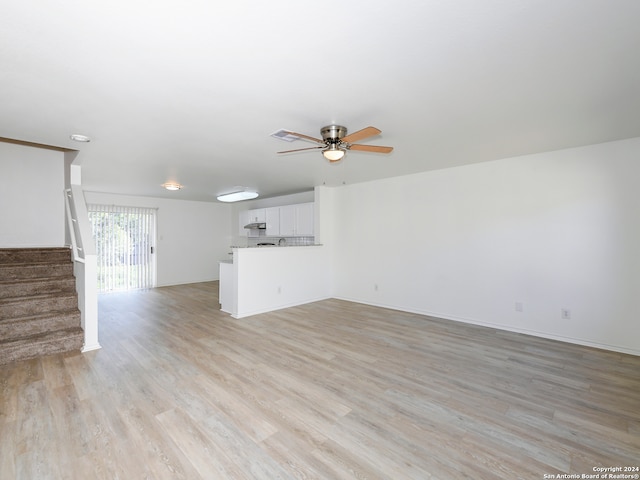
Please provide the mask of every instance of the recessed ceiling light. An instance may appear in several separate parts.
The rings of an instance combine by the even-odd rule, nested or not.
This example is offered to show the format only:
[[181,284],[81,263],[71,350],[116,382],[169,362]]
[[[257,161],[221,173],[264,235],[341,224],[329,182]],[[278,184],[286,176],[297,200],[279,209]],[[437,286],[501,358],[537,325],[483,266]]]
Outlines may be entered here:
[[167,182],[169,183],[162,184],[162,188],[163,187],[168,190],[172,191],[176,191],[181,189],[183,187],[180,184],[172,182]]
[[72,134],[71,136],[70,134],[70,139],[74,141],[79,142],[87,143],[91,141],[90,137],[84,135],[78,134]]
[[258,197],[258,193],[254,191],[246,190],[247,189],[233,192],[217,196],[217,200],[224,202],[235,202],[245,200],[253,199]]

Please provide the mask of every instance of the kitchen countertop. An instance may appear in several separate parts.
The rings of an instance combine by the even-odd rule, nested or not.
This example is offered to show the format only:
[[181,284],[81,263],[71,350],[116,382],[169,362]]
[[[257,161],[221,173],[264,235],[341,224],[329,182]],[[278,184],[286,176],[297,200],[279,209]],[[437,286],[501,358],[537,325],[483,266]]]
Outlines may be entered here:
[[285,248],[300,247],[304,247],[323,246],[323,244],[311,244],[307,245],[274,245],[252,246],[233,246],[233,245],[229,248],[235,249],[233,248],[244,249],[253,249],[276,248]]
[[[251,246],[230,246],[231,249],[261,249],[282,248],[307,247],[314,247],[323,246],[323,244],[310,244],[308,245],[273,245]],[[232,257],[228,259],[218,260],[218,264],[234,264]]]

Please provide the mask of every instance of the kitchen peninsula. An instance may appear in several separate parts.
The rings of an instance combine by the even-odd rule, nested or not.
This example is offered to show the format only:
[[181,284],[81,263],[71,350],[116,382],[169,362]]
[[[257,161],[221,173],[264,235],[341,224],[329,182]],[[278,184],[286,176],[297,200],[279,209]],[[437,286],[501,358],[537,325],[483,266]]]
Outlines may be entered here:
[[233,260],[220,261],[220,296],[221,310],[230,314],[235,318],[239,318],[330,298],[330,271],[326,249],[321,245],[232,247]]

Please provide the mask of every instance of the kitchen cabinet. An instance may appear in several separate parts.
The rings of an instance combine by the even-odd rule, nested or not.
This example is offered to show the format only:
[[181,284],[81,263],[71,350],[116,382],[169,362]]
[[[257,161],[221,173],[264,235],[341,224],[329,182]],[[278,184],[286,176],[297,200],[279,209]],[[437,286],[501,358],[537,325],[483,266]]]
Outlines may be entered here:
[[264,223],[266,220],[266,209],[262,208],[263,209],[252,209],[248,211],[249,214],[249,218],[248,223]]
[[305,203],[303,204],[296,205],[296,236],[314,236],[314,203]]
[[314,203],[305,203],[303,204],[289,205],[280,207],[280,236],[314,236]]
[[[266,209],[262,208],[263,209],[252,209],[248,211],[249,216],[248,223],[265,223],[266,219]],[[259,237],[262,230],[254,229],[245,229],[247,237]]]
[[294,236],[295,228],[295,205],[289,205],[280,207],[280,234],[284,237],[290,236],[288,237]]
[[280,236],[280,207],[271,207],[265,209],[266,236]]
[[307,203],[248,210],[239,212],[239,236],[258,237],[260,230],[245,229],[244,226],[250,223],[266,223],[265,237],[277,237],[314,236],[314,202]]
[[266,219],[266,209],[256,209],[241,211],[239,213],[239,218],[238,231],[240,236],[255,237],[259,236],[259,230],[245,229],[244,226],[250,223],[265,223]]

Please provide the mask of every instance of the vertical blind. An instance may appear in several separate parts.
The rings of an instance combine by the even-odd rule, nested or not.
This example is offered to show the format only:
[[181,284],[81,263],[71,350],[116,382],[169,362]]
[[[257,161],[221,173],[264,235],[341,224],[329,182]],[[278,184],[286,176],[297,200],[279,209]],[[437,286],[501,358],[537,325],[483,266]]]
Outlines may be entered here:
[[98,290],[102,292],[131,289],[151,288],[155,286],[156,279],[154,250],[156,231],[156,210],[151,208],[130,207],[110,205],[88,204],[89,217],[92,225],[97,254]]

